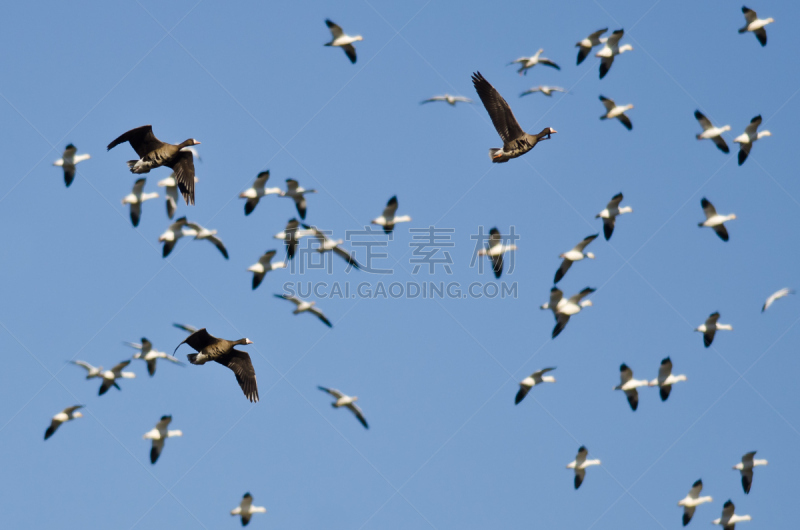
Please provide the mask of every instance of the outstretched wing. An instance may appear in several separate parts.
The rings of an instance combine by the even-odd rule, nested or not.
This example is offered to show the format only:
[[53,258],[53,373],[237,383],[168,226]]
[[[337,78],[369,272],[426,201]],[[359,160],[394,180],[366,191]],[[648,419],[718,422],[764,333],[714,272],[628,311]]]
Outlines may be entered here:
[[495,129],[505,144],[512,141],[524,135],[524,133],[514,116],[508,104],[495,88],[478,72],[472,75],[473,84],[492,121]]
[[326,19],[325,22],[331,33],[334,39],[334,40],[344,35],[342,28],[328,19]]
[[176,351],[182,344],[186,343],[198,352],[210,344],[217,341],[217,339],[208,333],[204,327],[194,332],[190,335],[176,347],[174,351]]
[[230,353],[214,360],[230,369],[234,372],[237,381],[246,397],[252,402],[258,402],[259,399],[255,371],[248,353],[239,350],[233,349]]
[[165,165],[173,169],[175,174],[175,178],[179,189],[185,200],[187,205],[195,203],[194,199],[195,171],[192,152],[187,151],[180,151]]
[[125,142],[129,142],[131,146],[140,158],[157,149],[164,144],[154,136],[151,125],[146,125],[131,130],[123,134],[114,140],[107,146],[107,151],[118,145]]

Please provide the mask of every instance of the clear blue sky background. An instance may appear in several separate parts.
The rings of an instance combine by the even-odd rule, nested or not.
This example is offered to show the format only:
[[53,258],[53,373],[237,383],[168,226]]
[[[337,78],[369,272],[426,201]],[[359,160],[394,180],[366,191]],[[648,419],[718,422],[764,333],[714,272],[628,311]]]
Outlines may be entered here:
[[[253,518],[252,528],[680,528],[681,510],[675,504],[701,476],[715,503],[698,508],[692,527],[705,528],[728,498],[753,518],[747,529],[783,527],[794,515],[800,414],[795,395],[800,301],[789,297],[760,315],[763,299],[782,286],[798,287],[800,196],[795,157],[800,81],[795,45],[800,5],[768,0],[749,5],[763,17],[773,16],[767,47],[736,31],[744,23],[738,2],[630,1],[459,3],[433,0],[281,3],[143,2],[11,3],[5,6],[0,39],[1,251],[0,374],[0,517],[4,528],[234,528],[240,524],[228,514],[247,490],[270,512]],[[386,281],[362,272],[345,273],[337,257],[334,274],[273,272],[254,293],[247,267],[280,242],[271,239],[295,213],[291,201],[268,196],[248,218],[237,195],[265,168],[279,185],[289,176],[321,192],[308,198],[308,221],[339,236],[370,222],[394,193],[415,227],[454,228],[453,273],[415,279],[468,283],[493,279],[469,266],[477,226],[515,227],[521,238],[511,281],[518,282],[518,299],[320,300],[333,329],[273,298],[285,281]],[[104,151],[116,135],[149,123],[160,139],[177,143],[191,136],[201,140],[196,207],[179,206],[179,214],[217,230],[231,253],[228,262],[207,242],[182,241],[166,261],[156,240],[168,225],[162,198],[145,204],[141,224],[134,230],[120,201],[135,180],[123,164],[134,154],[128,145]],[[160,365],[154,378],[135,360],[136,377],[102,397],[70,358],[110,367],[134,353],[121,343],[147,336],[159,350],[171,351],[185,336],[172,322],[192,323],[225,338],[249,337],[262,402],[249,404],[225,368]],[[560,132],[521,159],[493,166],[486,151],[501,144],[482,106],[419,105],[419,100],[446,92],[475,97],[469,75],[478,69],[506,97],[526,131],[553,127]],[[597,260],[576,264],[559,285],[569,295],[592,285],[594,306],[574,317],[561,336],[551,341],[552,314],[537,307],[547,300],[559,254],[602,227],[594,217],[619,190],[635,213],[620,218],[612,239],[591,244]],[[644,388],[635,414],[615,386],[622,361],[640,378],[654,378],[665,355],[689,378],[662,404],[655,389]],[[620,57],[602,82],[594,56],[577,67],[575,42],[601,27],[623,28],[635,50]],[[774,136],[758,142],[745,166],[737,167],[732,140],[759,112]],[[731,124],[729,157],[693,137],[701,130],[691,114],[698,107],[718,125]],[[149,442],[140,438],[165,413],[185,437],[168,441],[157,465],[149,464]],[[736,212],[728,244],[698,225],[704,195],[723,213]],[[351,34],[362,34],[356,66],[328,47],[327,16]],[[348,412],[333,410],[318,383],[356,395],[372,428],[366,432]],[[403,225],[388,248],[397,281],[412,281],[408,225]],[[68,190],[59,169],[51,166],[69,141],[91,155]],[[566,466],[582,443],[601,461],[576,493]],[[544,366],[556,366],[557,384],[534,389],[518,407],[513,402],[519,379]],[[750,449],[769,460],[745,497],[733,465]],[[631,133],[616,122],[601,121],[600,94],[633,105]],[[535,68],[522,78],[506,63],[540,48],[563,69]],[[709,350],[692,330],[717,309],[735,331],[720,332]],[[86,404],[85,417],[65,425],[47,442],[41,440],[53,414],[76,402]],[[538,83],[568,87],[572,95],[517,97]],[[155,188],[168,169],[148,174],[147,191]]]

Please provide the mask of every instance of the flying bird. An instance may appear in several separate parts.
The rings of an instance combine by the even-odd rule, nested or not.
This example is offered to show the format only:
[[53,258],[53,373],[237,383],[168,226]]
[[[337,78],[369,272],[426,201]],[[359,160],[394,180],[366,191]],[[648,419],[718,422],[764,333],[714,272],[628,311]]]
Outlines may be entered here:
[[339,245],[343,245],[343,239],[336,240],[330,239],[321,231],[315,227],[303,224],[304,229],[313,231],[313,236],[320,245],[314,249],[319,253],[332,252],[347,261],[349,265],[357,269],[361,268],[360,266],[353,256]]
[[286,179],[287,186],[287,190],[281,194],[282,197],[288,197],[294,200],[297,211],[301,219],[305,219],[307,210],[307,206],[305,194],[318,192],[314,189],[307,190],[299,186],[298,181],[293,179]]
[[650,381],[649,386],[658,386],[659,388],[661,400],[666,401],[670,394],[672,385],[678,382],[687,380],[686,375],[672,375],[672,363],[670,358],[666,357],[661,362],[657,378]]
[[316,301],[308,302],[304,301],[294,296],[282,294],[274,294],[275,297],[290,301],[296,305],[296,309],[292,313],[296,315],[304,312],[308,312],[316,316],[325,324],[329,327],[332,327],[332,323],[328,319],[315,305]]
[[170,254],[178,240],[186,236],[193,236],[197,233],[193,230],[186,230],[187,221],[185,216],[178,219],[170,225],[166,231],[159,236],[158,241],[164,243],[162,253],[162,257],[166,258]]
[[741,9],[746,21],[746,25],[738,30],[738,33],[753,32],[762,46],[766,46],[767,42],[767,36],[765,26],[774,22],[774,18],[760,19],[759,20],[756,12],[744,6]]
[[726,242],[730,239],[726,228],[724,224],[725,222],[736,219],[736,214],[722,215],[718,214],[713,204],[704,197],[701,200],[701,205],[706,217],[705,221],[698,223],[698,227],[709,227],[713,229],[719,237],[721,239]]
[[574,488],[577,490],[581,485],[585,477],[585,471],[587,467],[598,465],[601,465],[601,461],[597,459],[591,460],[587,460],[588,452],[587,448],[585,446],[581,446],[574,461],[570,462],[566,467],[569,469],[574,469],[575,474],[574,483]]
[[762,117],[759,115],[754,117],[745,129],[744,133],[738,136],[733,141],[740,144],[740,149],[738,155],[738,163],[740,167],[743,164],[749,155],[754,142],[765,137],[771,136],[771,132],[767,130],[758,132],[758,128],[762,121]]
[[150,455],[151,464],[155,464],[159,457],[164,447],[165,439],[173,437],[179,437],[183,435],[182,430],[168,430],[168,426],[172,420],[172,415],[164,415],[153,429],[143,435],[143,439],[148,439],[152,440],[152,445]]
[[488,245],[484,248],[478,250],[478,256],[487,256],[491,260],[494,273],[496,278],[500,279],[503,268],[503,254],[517,250],[517,246],[513,244],[505,245],[500,231],[495,227],[490,230],[490,235]]
[[[160,187],[165,187],[167,215],[169,219],[172,219],[177,209],[178,199],[178,186],[174,171],[170,176],[159,181],[157,185]],[[193,182],[197,183],[199,179],[195,177]]]
[[267,513],[266,507],[252,506],[252,497],[249,492],[245,493],[239,505],[230,512],[231,516],[241,515],[241,522],[242,526],[246,526],[249,524],[252,514],[257,513]]
[[607,39],[603,47],[595,56],[601,59],[599,74],[600,79],[603,79],[610,69],[616,56],[628,51],[632,51],[634,49],[629,43],[619,47],[619,41],[624,34],[624,30],[620,29],[613,32]]
[[632,130],[632,124],[629,118],[625,113],[626,111],[634,108],[634,104],[630,104],[622,106],[618,105],[612,100],[601,95],[600,94],[599,98],[606,109],[607,113],[599,117],[601,120],[617,118],[627,130]]
[[678,502],[678,506],[684,506],[684,512],[682,520],[685,527],[692,520],[696,507],[704,503],[708,503],[713,501],[712,497],[708,496],[701,497],[699,496],[703,488],[703,484],[701,479],[698,479],[692,486],[687,496]]
[[75,361],[69,361],[73,364],[80,366],[86,370],[87,374],[86,379],[89,379],[97,377],[102,377],[103,370],[103,366],[95,367],[84,361],[79,360]]
[[273,262],[271,261],[276,254],[277,250],[270,250],[261,256],[256,264],[251,265],[247,270],[253,272],[252,289],[255,290],[262,282],[267,272],[283,268],[286,268],[287,264],[284,262]]
[[116,381],[117,379],[124,378],[132,379],[136,377],[136,374],[132,372],[127,372],[121,371],[130,364],[131,360],[126,360],[116,365],[110,370],[106,370],[101,373],[103,381],[99,390],[98,395],[104,395],[112,386],[120,390],[121,390]]
[[331,404],[335,408],[346,407],[353,413],[366,430],[369,428],[361,410],[355,403],[359,398],[355,396],[349,396],[339,391],[339,390],[318,386],[319,389],[331,395],[337,399]]
[[703,338],[705,347],[708,348],[712,343],[717,330],[733,330],[732,326],[727,324],[720,324],[717,322],[720,316],[719,312],[714,312],[706,319],[705,323],[698,327],[694,331],[703,333]]
[[382,227],[386,234],[392,233],[396,223],[411,222],[411,217],[407,215],[400,216],[396,216],[396,213],[398,206],[397,196],[393,196],[389,200],[381,216],[371,221],[371,223]]
[[788,288],[783,288],[770,295],[764,304],[762,308],[762,313],[765,311],[777,300],[787,296],[790,294],[795,294],[795,291]]
[[604,238],[608,241],[612,235],[614,230],[616,217],[625,213],[632,213],[633,209],[629,206],[623,207],[619,206],[623,198],[623,194],[620,192],[611,199],[606,208],[594,217],[603,219]]
[[332,40],[324,45],[327,46],[341,47],[353,65],[356,63],[356,51],[352,43],[363,40],[363,36],[351,36],[347,35],[343,32],[342,28],[327,18],[325,22],[332,35]]
[[729,152],[729,147],[721,135],[725,132],[731,129],[730,125],[726,125],[721,127],[715,127],[707,117],[698,110],[696,110],[694,116],[703,128],[703,132],[696,135],[697,140],[711,139],[722,152],[728,154]]
[[462,96],[455,96],[448,94],[443,94],[445,95],[434,96],[425,100],[421,101],[420,104],[424,104],[432,102],[438,102],[440,101],[445,102],[452,106],[456,106],[457,102],[469,103],[473,103],[473,100]]
[[77,148],[72,144],[68,144],[63,152],[62,157],[54,162],[53,166],[63,167],[64,179],[67,188],[70,186],[74,179],[76,171],[76,164],[83,161],[90,159],[91,155],[87,154],[77,155]]
[[751,488],[753,477],[753,468],[759,466],[764,466],[768,465],[768,461],[763,459],[753,459],[757,451],[751,451],[742,456],[741,462],[737,463],[733,468],[735,470],[739,470],[741,474],[743,490],[745,494],[749,494]]
[[571,250],[560,255],[559,257],[563,258],[563,262],[555,274],[554,283],[558,283],[570,268],[575,261],[579,261],[585,258],[594,259],[595,255],[591,252],[584,252],[585,247],[598,237],[599,234],[595,234],[586,237]]
[[51,424],[47,429],[44,436],[44,440],[49,439],[54,434],[61,424],[74,419],[82,417],[82,413],[77,411],[79,409],[84,407],[84,405],[74,405],[66,408],[52,417]]
[[152,344],[147,338],[142,337],[141,343],[125,342],[123,343],[139,351],[133,355],[133,359],[140,359],[146,362],[148,373],[151,377],[154,376],[156,369],[156,363],[158,359],[163,359],[179,365],[184,364],[176,358],[164,352],[153,349]]
[[624,363],[620,365],[620,384],[613,387],[613,390],[622,390],[626,395],[628,403],[633,411],[637,411],[639,398],[637,388],[644,386],[649,386],[649,382],[645,380],[637,380],[633,379],[633,371]]
[[542,64],[560,70],[560,67],[554,62],[547,58],[541,56],[544,50],[542,47],[532,56],[519,58],[509,63],[508,65],[519,64],[521,65],[518,71],[520,75],[527,74],[528,69],[532,68],[538,64]]
[[155,192],[149,193],[143,193],[143,191],[146,180],[145,178],[140,178],[135,183],[130,194],[122,199],[122,204],[130,204],[130,216],[133,226],[137,227],[139,223],[141,214],[141,207],[143,202],[152,199],[158,198],[159,194]]
[[266,188],[265,186],[270,176],[269,170],[258,173],[256,179],[252,186],[240,194],[239,197],[247,200],[244,207],[245,215],[250,215],[258,204],[261,197],[274,194],[276,195],[283,196],[284,192],[279,188]]
[[541,86],[533,87],[521,93],[520,97],[531,94],[536,93],[541,93],[546,96],[551,97],[553,92],[567,93],[567,90],[561,87],[555,86],[539,85]]
[[593,305],[591,300],[582,300],[587,296],[597,290],[588,287],[567,299],[563,298],[563,292],[556,287],[552,287],[550,295],[550,301],[539,307],[542,309],[551,309],[556,319],[556,324],[552,332],[552,338],[556,337],[563,331],[571,316],[580,312],[583,308],[588,307]]
[[580,65],[588,56],[592,49],[594,47],[602,45],[607,41],[607,37],[601,37],[602,34],[608,31],[608,28],[604,28],[593,33],[576,44],[576,47],[579,47],[579,51],[577,57],[577,65]]
[[735,514],[735,507],[730,498],[723,506],[722,516],[711,523],[722,526],[724,530],[734,530],[736,522],[748,521],[752,520],[750,515],[739,516]]
[[[186,230],[186,235],[194,235],[195,240],[206,240],[212,243],[221,253],[225,259],[229,259],[228,253],[222,241],[216,236],[218,230],[210,230],[203,227],[196,223],[191,222],[187,222],[186,225],[190,230]],[[190,234],[191,230],[195,233]]]
[[536,371],[524,379],[519,384],[520,388],[517,393],[515,399],[515,405],[520,403],[528,393],[532,387],[545,382],[550,383],[556,383],[555,377],[544,375],[546,373],[555,370],[555,367],[549,367]]

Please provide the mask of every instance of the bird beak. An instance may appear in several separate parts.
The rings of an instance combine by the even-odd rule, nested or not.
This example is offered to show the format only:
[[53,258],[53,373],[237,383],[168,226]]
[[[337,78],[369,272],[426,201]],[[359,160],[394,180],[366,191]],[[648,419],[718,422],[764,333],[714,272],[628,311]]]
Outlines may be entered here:
[[250,339],[246,339],[246,344],[253,344],[253,340],[252,342]]

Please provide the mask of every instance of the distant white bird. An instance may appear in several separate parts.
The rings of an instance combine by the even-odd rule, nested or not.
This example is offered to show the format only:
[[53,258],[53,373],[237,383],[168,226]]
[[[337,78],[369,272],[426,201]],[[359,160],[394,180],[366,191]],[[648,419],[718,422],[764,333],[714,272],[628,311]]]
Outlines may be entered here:
[[368,429],[368,425],[360,408],[355,403],[359,398],[355,396],[349,396],[335,389],[318,386],[319,389],[331,395],[336,398],[336,401],[331,404],[335,408],[346,407],[351,411],[365,428]]
[[762,308],[762,313],[768,309],[775,301],[779,299],[787,296],[790,294],[795,294],[795,291],[788,288],[783,288],[770,295],[764,304]]
[[588,56],[592,48],[604,44],[608,39],[604,37],[600,37],[603,33],[607,32],[609,28],[604,28],[593,33],[576,44],[576,47],[580,47],[577,58],[577,65],[581,64]]
[[620,29],[615,31],[608,38],[604,44],[604,47],[594,56],[601,58],[600,71],[600,79],[603,79],[610,69],[616,56],[628,51],[632,51],[634,49],[629,43],[619,47],[619,41],[624,34],[624,30]]
[[518,71],[520,75],[526,74],[528,69],[532,68],[538,64],[542,64],[560,70],[560,67],[554,62],[547,58],[541,56],[544,50],[542,47],[533,56],[527,57],[521,57],[507,64],[510,65],[517,64],[521,65]]
[[767,42],[767,35],[764,27],[769,24],[774,22],[774,18],[758,19],[756,12],[748,8],[743,6],[742,11],[746,21],[746,25],[737,31],[741,34],[747,32],[753,32],[762,46],[766,46]]
[[83,367],[87,372],[86,380],[97,377],[102,377],[103,366],[95,367],[88,363],[84,361],[79,360],[77,361],[69,361],[73,364]]
[[421,101],[420,104],[424,104],[432,102],[437,102],[442,101],[447,103],[452,106],[456,106],[457,102],[469,103],[473,103],[473,100],[462,96],[455,96],[448,94],[443,94],[445,95],[434,96],[425,100]]
[[688,525],[694,515],[696,507],[704,503],[708,503],[713,502],[713,498],[709,496],[699,497],[703,487],[702,479],[698,479],[692,486],[687,496],[678,502],[678,506],[684,506],[684,512],[682,520],[684,526]]
[[260,198],[272,194],[283,196],[284,192],[279,188],[266,188],[265,186],[270,176],[269,170],[258,173],[255,181],[252,186],[240,194],[239,197],[247,199],[244,210],[246,215],[252,213],[259,202]]
[[487,247],[478,250],[478,256],[487,256],[491,260],[495,277],[500,279],[503,269],[503,254],[517,250],[517,246],[513,244],[507,245],[503,243],[502,235],[498,229],[495,227],[490,230],[490,237]]
[[717,330],[733,330],[732,326],[727,324],[720,324],[717,322],[720,316],[719,312],[713,312],[706,320],[704,324],[695,329],[695,331],[703,333],[703,338],[705,347],[708,348],[712,343]]
[[552,332],[552,338],[556,337],[561,333],[568,322],[571,316],[581,311],[582,308],[588,307],[593,305],[591,300],[584,300],[582,299],[596,290],[588,287],[567,299],[563,298],[563,292],[556,287],[552,287],[550,295],[550,301],[539,307],[542,309],[552,309],[556,320],[556,324]]
[[249,524],[252,514],[257,513],[267,513],[266,507],[252,506],[252,497],[249,492],[245,493],[239,505],[230,512],[231,516],[241,515],[241,522],[242,526],[246,526]]
[[539,92],[546,96],[551,97],[553,92],[567,93],[567,90],[561,87],[555,86],[539,85],[541,86],[533,87],[521,93],[520,97],[531,94]]
[[718,214],[713,204],[704,197],[701,200],[701,205],[707,220],[697,224],[700,227],[709,227],[713,229],[719,237],[721,239],[726,242],[730,239],[726,228],[724,224],[725,222],[736,219],[736,214],[722,215]]
[[646,380],[637,380],[633,379],[633,372],[624,362],[620,367],[620,385],[614,386],[612,390],[622,390],[626,395],[628,403],[633,411],[637,411],[639,398],[637,388],[644,386],[649,386],[649,382]]
[[628,130],[632,130],[632,123],[625,113],[626,111],[634,108],[634,104],[630,104],[622,106],[618,105],[612,100],[601,95],[600,94],[599,98],[608,112],[600,117],[601,120],[617,118]]
[[755,141],[765,137],[771,136],[771,132],[767,130],[758,132],[758,128],[762,121],[762,117],[759,115],[752,119],[745,129],[744,133],[735,138],[734,142],[740,144],[740,150],[738,154],[738,164],[741,166],[746,160]]
[[61,158],[54,162],[53,166],[63,167],[64,178],[66,186],[69,187],[74,179],[76,170],[75,166],[80,162],[87,160],[92,157],[88,154],[77,155],[77,148],[72,144],[68,144],[65,149]]
[[726,125],[721,127],[715,127],[707,117],[698,110],[696,110],[694,114],[696,119],[704,129],[702,133],[697,134],[696,137],[698,140],[711,139],[722,152],[729,153],[729,147],[721,135],[725,132],[731,129],[730,125]]
[[407,222],[411,222],[411,217],[406,215],[402,216],[396,216],[398,205],[397,196],[391,197],[383,211],[383,214],[379,217],[371,221],[371,224],[382,226],[385,233],[391,233],[397,223]]
[[275,234],[274,238],[279,239],[284,241],[287,251],[287,256],[290,260],[294,257],[299,239],[306,237],[313,236],[314,234],[313,230],[299,228],[301,224],[294,217],[288,221],[286,226],[282,232]]
[[763,459],[753,459],[757,451],[751,451],[742,456],[742,460],[733,467],[734,470],[739,470],[742,478],[742,486],[745,494],[749,494],[751,488],[753,477],[753,468],[757,466],[764,466],[768,465],[768,461]]
[[585,471],[587,467],[598,465],[601,465],[601,461],[597,459],[593,460],[587,460],[588,452],[585,446],[581,446],[579,449],[575,460],[569,463],[566,467],[575,470],[574,487],[577,490],[582,483],[585,477]]
[[736,522],[751,521],[751,515],[745,515],[741,516],[735,514],[735,507],[731,500],[729,500],[724,504],[721,518],[712,521],[712,524],[723,526],[724,530],[734,530]]
[[678,382],[687,380],[686,375],[672,375],[672,363],[669,357],[665,357],[661,362],[657,379],[650,381],[649,386],[659,386],[661,400],[666,401],[670,394],[672,385]]
[[595,218],[602,218],[603,222],[604,236],[606,240],[609,240],[614,230],[616,217],[625,213],[632,213],[633,209],[629,206],[623,207],[619,206],[623,198],[623,194],[620,192],[611,199],[606,208],[595,216]]
[[351,253],[350,253],[340,246],[344,241],[340,239],[338,240],[334,240],[327,237],[325,233],[319,230],[315,227],[303,224],[304,229],[313,231],[313,236],[317,241],[319,246],[314,249],[319,253],[332,252],[344,259],[347,263],[358,270],[360,266]]
[[175,357],[164,352],[153,349],[152,344],[148,339],[143,337],[141,343],[125,342],[123,343],[139,351],[133,355],[133,359],[140,359],[146,362],[148,372],[151,377],[155,374],[157,359],[163,359],[179,365],[183,365],[183,363]]
[[76,410],[85,407],[83,405],[74,405],[66,408],[52,417],[51,424],[47,429],[43,438],[46,440],[54,434],[61,424],[74,419],[82,417],[82,413]]
[[164,243],[162,253],[162,257],[166,258],[172,251],[177,241],[183,237],[196,235],[196,231],[185,229],[187,222],[186,217],[181,217],[171,224],[165,232],[160,235],[158,241]]
[[[229,259],[228,253],[222,241],[216,236],[218,230],[210,230],[203,227],[196,223],[190,222],[185,223],[194,233],[195,240],[206,240],[210,242],[221,252],[225,259]],[[189,231],[186,231],[186,235],[189,235]]]
[[357,59],[356,54],[356,50],[352,44],[355,42],[364,40],[362,36],[351,36],[347,35],[343,32],[342,28],[328,19],[325,22],[332,35],[332,40],[324,45],[327,46],[341,47],[351,62],[351,63],[355,64]]
[[579,261],[585,258],[594,259],[595,255],[591,252],[583,252],[586,246],[599,236],[599,234],[595,234],[586,237],[571,250],[560,255],[559,257],[563,258],[563,262],[555,274],[554,283],[558,283],[570,268],[575,261]]
[[[169,219],[172,219],[177,208],[178,202],[178,185],[173,171],[170,176],[158,182],[158,187],[165,187],[167,213]],[[194,177],[195,183],[198,182],[198,178]]]
[[306,219],[307,204],[305,194],[318,192],[314,189],[309,189],[307,190],[299,186],[298,181],[291,179],[286,179],[287,189],[281,196],[290,198],[294,200],[298,214],[299,214],[301,219]]
[[287,264],[281,261],[271,262],[277,251],[275,250],[270,250],[261,256],[256,264],[251,265],[247,270],[253,272],[252,289],[255,290],[261,283],[267,272],[283,268],[286,268]]
[[556,381],[553,376],[546,376],[542,374],[555,370],[555,367],[549,367],[536,371],[524,379],[519,384],[520,388],[515,398],[515,405],[520,403],[528,393],[532,387],[545,382],[550,383],[555,383]]
[[113,386],[119,390],[121,389],[116,382],[116,379],[123,378],[127,378],[131,379],[136,377],[136,374],[132,372],[127,372],[121,371],[130,364],[131,360],[126,360],[116,365],[110,370],[106,370],[101,373],[103,381],[99,390],[98,395],[102,395],[106,393],[111,386]]
[[315,306],[316,302],[306,302],[294,296],[275,294],[275,297],[290,301],[296,305],[296,309],[292,312],[296,315],[304,312],[308,312],[316,316],[329,327],[332,327],[332,324],[324,314]]
[[179,437],[183,435],[182,430],[168,430],[168,427],[172,419],[171,415],[166,415],[161,417],[160,421],[156,425],[156,427],[144,434],[142,439],[148,439],[152,440],[152,445],[150,455],[151,464],[155,464],[159,457],[163,449],[166,438]]
[[143,193],[146,178],[139,178],[135,183],[130,194],[126,196],[122,199],[122,204],[130,204],[130,216],[133,226],[137,227],[139,223],[141,214],[141,206],[144,201],[154,199],[159,197],[159,194],[155,192],[149,193]]

